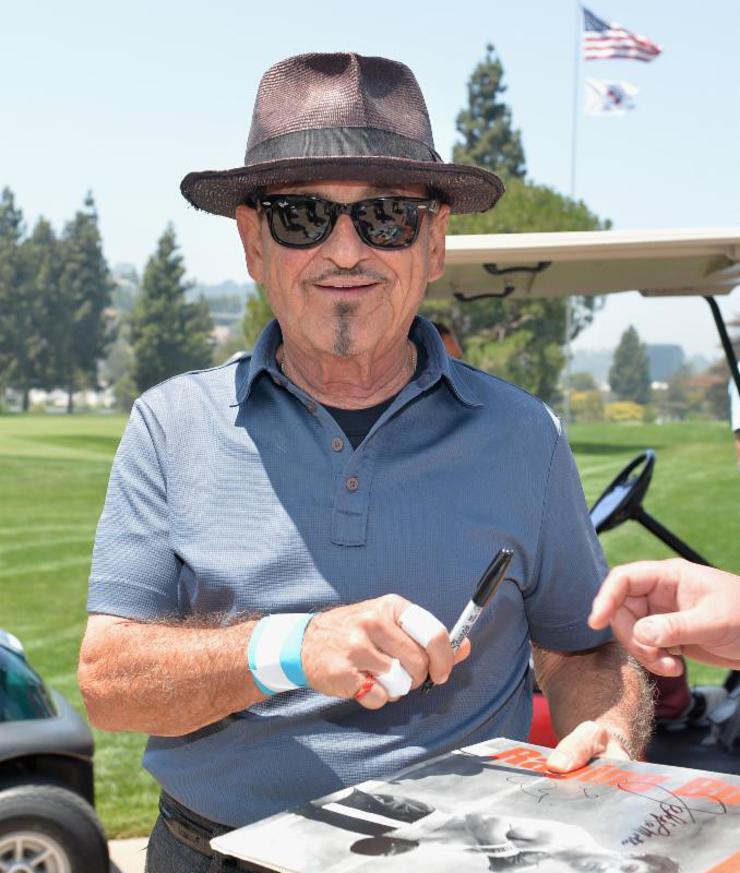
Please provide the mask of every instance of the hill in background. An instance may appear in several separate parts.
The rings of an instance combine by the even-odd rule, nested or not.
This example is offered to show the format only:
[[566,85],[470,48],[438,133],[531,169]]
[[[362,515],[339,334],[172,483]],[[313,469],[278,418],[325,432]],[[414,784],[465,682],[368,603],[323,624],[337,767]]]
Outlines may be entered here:
[[[711,365],[711,361],[702,355],[694,355],[687,358],[681,345],[647,344],[648,357],[650,362],[651,381],[665,382],[685,365],[694,374],[702,373]],[[589,372],[600,385],[607,385],[609,370],[611,366],[614,353],[613,349],[579,349],[573,352],[571,367],[571,372]]]

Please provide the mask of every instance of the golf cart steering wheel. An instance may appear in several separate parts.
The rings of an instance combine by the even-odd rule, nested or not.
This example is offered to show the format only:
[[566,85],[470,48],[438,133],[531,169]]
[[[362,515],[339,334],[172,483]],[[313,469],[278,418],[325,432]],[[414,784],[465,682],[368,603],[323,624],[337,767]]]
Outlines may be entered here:
[[615,478],[597,500],[590,510],[591,519],[597,534],[614,528],[626,521],[637,517],[640,513],[642,501],[649,486],[655,462],[655,452],[648,449],[632,460]]

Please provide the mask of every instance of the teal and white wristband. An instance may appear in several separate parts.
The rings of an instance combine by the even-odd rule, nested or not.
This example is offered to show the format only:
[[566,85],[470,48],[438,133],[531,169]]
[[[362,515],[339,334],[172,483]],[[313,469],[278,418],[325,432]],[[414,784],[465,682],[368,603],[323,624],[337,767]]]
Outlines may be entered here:
[[248,665],[255,683],[262,693],[269,695],[302,687],[307,687],[309,683],[303,669],[301,659],[301,649],[305,630],[314,613],[292,613],[271,615],[261,619],[253,630],[248,647]]

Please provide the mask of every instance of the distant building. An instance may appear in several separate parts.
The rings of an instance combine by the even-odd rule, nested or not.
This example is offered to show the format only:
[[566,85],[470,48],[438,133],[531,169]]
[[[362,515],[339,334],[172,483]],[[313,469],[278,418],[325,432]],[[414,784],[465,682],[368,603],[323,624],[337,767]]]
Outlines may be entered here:
[[646,348],[650,367],[650,377],[652,382],[666,382],[685,364],[685,357],[683,349],[680,345],[668,344],[647,344]]

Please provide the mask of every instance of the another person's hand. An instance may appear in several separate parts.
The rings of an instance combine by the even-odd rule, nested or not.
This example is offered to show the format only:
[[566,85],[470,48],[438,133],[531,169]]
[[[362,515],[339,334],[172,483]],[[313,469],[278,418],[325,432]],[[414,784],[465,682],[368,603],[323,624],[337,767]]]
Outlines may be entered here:
[[568,772],[587,765],[593,757],[606,757],[626,760],[630,760],[631,756],[625,746],[624,742],[607,726],[596,721],[584,721],[568,734],[562,738],[547,760],[547,767],[555,772]]
[[[423,648],[400,627],[399,618],[412,603],[398,595],[390,594],[378,598],[316,614],[307,627],[303,641],[301,657],[304,671],[312,688],[327,695],[350,698],[355,696],[369,678],[386,673],[391,667],[392,659],[396,658],[412,678],[412,688],[420,686],[429,675],[436,685],[446,681],[454,665],[468,657],[471,644],[466,639],[457,653],[453,652],[447,632],[442,627]],[[392,699],[377,679],[358,698],[359,703],[370,710],[379,708]]]
[[600,629],[610,623],[618,640],[641,664],[654,673],[667,676],[678,676],[684,670],[680,655],[714,665],[733,668],[740,668],[740,578],[729,573],[690,563],[680,558],[661,561],[632,563],[613,569],[608,575],[594,601],[588,622],[593,629]]

